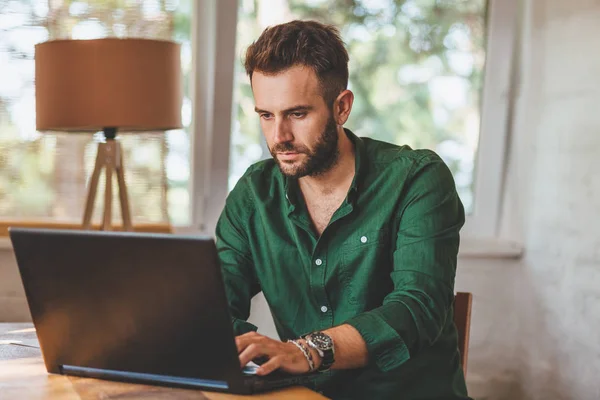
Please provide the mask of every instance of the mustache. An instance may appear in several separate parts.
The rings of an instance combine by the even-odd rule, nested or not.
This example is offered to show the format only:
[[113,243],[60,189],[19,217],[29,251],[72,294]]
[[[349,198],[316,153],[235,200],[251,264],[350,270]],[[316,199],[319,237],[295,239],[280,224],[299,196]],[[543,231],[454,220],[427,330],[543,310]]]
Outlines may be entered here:
[[271,150],[272,153],[288,152],[305,153],[307,152],[307,149],[303,147],[294,147],[293,143],[287,143],[282,143],[274,145]]

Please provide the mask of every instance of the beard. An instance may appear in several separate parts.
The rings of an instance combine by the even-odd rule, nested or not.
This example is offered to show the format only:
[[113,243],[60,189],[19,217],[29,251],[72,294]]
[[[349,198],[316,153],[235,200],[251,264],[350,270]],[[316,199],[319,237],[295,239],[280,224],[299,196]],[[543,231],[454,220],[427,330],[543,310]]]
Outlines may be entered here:
[[[331,114],[324,128],[324,129],[317,139],[312,150],[304,146],[295,147],[292,143],[288,142],[274,145],[269,149],[273,158],[274,158],[283,174],[288,177],[295,178],[300,178],[306,176],[319,176],[330,170],[338,161],[339,157],[338,138],[338,134],[335,121]],[[278,152],[295,152],[306,155],[305,159],[301,164],[297,165],[279,160],[277,156]]]

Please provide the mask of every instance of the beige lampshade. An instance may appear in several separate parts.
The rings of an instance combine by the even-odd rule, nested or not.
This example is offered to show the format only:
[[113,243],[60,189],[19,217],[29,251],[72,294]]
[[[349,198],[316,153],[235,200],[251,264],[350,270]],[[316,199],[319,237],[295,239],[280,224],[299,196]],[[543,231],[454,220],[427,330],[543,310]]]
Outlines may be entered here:
[[182,98],[180,56],[180,45],[173,42],[160,40],[107,38],[94,40],[60,40],[44,42],[35,46],[36,124],[37,131],[99,131],[106,127],[112,127],[127,131],[167,130],[181,128],[181,106]]

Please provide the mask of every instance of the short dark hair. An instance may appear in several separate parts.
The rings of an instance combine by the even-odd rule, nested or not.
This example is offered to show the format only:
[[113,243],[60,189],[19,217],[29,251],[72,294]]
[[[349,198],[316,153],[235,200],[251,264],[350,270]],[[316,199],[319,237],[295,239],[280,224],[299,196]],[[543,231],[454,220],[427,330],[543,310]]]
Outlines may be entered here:
[[295,20],[290,22],[266,28],[257,40],[247,48],[244,66],[251,81],[254,70],[269,74],[276,74],[296,65],[300,65],[312,68],[320,82],[323,98],[330,107],[338,95],[347,88],[348,80],[348,64],[349,58],[338,29],[332,25],[328,25],[313,21],[305,21]]

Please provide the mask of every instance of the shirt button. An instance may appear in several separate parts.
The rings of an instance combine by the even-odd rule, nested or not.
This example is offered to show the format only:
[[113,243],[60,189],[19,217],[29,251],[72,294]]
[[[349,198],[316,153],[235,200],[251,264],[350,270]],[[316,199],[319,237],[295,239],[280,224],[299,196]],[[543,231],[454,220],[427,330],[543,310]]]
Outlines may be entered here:
[[322,261],[321,259],[316,259],[315,263],[317,266],[321,266],[323,262]]
[[325,313],[329,310],[328,309],[326,306],[322,306],[321,309],[322,312]]
[[366,243],[368,240],[366,236],[362,236],[360,239],[360,240],[362,243]]

